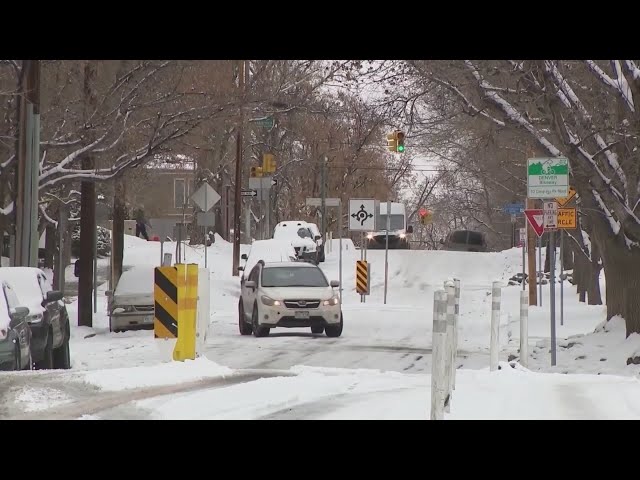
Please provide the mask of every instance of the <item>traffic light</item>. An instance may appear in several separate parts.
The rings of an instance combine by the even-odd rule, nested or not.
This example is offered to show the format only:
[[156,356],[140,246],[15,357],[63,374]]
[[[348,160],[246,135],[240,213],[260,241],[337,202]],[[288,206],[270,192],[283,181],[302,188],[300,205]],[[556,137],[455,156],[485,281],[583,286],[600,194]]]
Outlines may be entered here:
[[405,135],[403,132],[399,131],[396,133],[397,149],[396,147],[397,152],[401,153],[405,151],[404,143]]
[[250,169],[250,176],[251,178],[262,177],[263,175],[263,169],[262,167],[252,166]]
[[419,211],[420,221],[421,224],[425,225],[431,223],[432,217],[432,212],[423,207],[421,207]]
[[387,135],[387,146],[389,151],[396,152],[397,150],[397,142],[396,133],[394,132]]
[[387,146],[388,150],[393,152],[400,153],[404,152],[405,150],[404,142],[405,138],[405,134],[402,132],[397,130],[387,135]]
[[276,170],[276,162],[274,154],[266,153],[264,154],[263,155],[263,161],[262,172],[265,173],[274,173]]

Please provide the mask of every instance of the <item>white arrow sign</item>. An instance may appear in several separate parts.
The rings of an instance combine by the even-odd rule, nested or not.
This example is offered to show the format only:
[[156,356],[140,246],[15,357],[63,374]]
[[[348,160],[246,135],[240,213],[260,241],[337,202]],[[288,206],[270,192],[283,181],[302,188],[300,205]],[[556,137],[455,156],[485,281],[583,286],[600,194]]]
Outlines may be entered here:
[[375,199],[349,199],[349,231],[375,231],[376,225],[376,210]]

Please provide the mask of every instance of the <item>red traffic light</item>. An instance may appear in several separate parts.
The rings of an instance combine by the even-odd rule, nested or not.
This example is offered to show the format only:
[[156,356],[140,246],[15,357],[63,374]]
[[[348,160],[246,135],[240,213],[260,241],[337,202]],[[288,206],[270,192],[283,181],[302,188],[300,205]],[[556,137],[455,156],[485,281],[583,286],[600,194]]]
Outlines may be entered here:
[[427,208],[421,207],[419,211],[420,216],[426,216],[428,212]]

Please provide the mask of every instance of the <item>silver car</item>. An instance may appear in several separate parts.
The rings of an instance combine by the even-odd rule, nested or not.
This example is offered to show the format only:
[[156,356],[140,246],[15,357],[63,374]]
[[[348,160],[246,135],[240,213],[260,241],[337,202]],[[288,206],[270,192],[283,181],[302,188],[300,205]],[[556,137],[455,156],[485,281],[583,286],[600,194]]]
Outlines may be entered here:
[[154,328],[154,266],[136,266],[122,273],[114,292],[108,292],[109,303],[110,331],[115,332],[130,330],[150,330]]

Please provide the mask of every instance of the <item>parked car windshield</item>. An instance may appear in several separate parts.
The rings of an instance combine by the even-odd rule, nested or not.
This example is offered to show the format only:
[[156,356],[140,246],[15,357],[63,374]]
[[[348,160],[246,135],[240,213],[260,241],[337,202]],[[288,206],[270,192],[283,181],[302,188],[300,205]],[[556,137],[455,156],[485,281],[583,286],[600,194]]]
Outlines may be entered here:
[[328,283],[323,273],[319,268],[307,267],[265,267],[262,272],[262,287],[327,287]]

